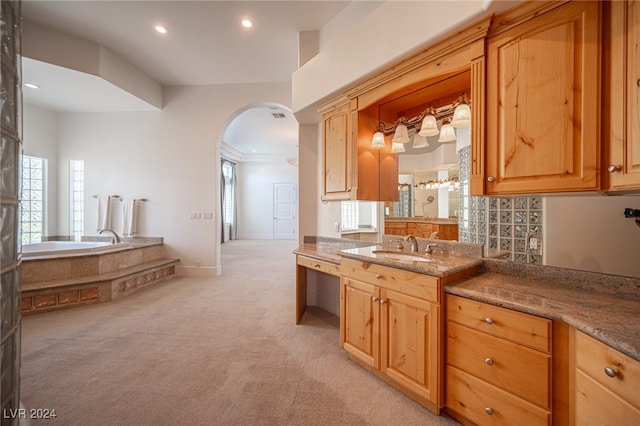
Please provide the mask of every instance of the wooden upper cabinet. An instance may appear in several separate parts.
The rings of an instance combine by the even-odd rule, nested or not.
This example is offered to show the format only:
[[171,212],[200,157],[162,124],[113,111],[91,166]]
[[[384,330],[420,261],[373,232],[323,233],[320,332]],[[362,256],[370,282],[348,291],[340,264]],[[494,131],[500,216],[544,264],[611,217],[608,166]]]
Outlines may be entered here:
[[487,43],[487,86],[485,159],[486,163],[486,194],[517,194],[593,190],[599,189],[600,103],[600,2],[570,2],[513,25],[501,20]]
[[605,16],[604,82],[605,96],[603,120],[604,131],[603,180],[605,190],[617,191],[640,190],[640,1],[608,1]]
[[380,150],[370,148],[371,139],[378,123],[377,116],[371,113],[371,109],[359,111],[357,98],[326,111],[323,115],[323,176],[324,180],[323,201],[351,200],[382,201],[398,201],[398,167],[397,154],[390,153],[390,147]]
[[355,146],[351,105],[348,101],[323,114],[323,179],[323,193],[322,200],[344,200],[355,199],[354,175]]

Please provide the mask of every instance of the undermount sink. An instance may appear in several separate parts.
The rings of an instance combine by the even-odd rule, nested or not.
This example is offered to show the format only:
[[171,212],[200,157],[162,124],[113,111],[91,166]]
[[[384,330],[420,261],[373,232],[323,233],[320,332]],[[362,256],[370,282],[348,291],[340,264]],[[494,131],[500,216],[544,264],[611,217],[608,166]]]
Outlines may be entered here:
[[379,250],[375,250],[371,252],[379,257],[384,257],[395,260],[412,261],[424,262],[428,262],[432,261],[432,259],[416,254],[396,252],[392,251]]

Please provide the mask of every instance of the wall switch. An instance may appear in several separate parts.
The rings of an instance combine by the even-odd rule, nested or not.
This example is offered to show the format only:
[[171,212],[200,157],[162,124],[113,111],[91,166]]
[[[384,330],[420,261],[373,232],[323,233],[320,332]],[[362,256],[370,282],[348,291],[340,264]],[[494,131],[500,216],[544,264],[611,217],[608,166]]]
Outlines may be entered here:
[[196,214],[195,212],[191,212],[189,215],[189,219],[196,219]]
[[340,232],[341,230],[340,223],[339,221],[334,223],[335,229],[336,232]]
[[204,219],[207,220],[212,220],[213,218],[213,213],[211,212],[205,212],[204,215]]
[[202,216],[201,212],[196,212],[195,215],[195,219],[199,220],[203,217]]

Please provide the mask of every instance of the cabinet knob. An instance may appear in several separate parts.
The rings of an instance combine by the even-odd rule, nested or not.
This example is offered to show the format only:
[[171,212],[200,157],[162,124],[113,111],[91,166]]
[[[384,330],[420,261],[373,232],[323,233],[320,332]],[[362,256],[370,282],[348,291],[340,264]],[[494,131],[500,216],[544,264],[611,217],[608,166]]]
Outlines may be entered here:
[[381,299],[380,302],[381,305],[384,305],[387,301],[383,299]]
[[383,277],[379,274],[376,274],[375,278],[379,280],[380,279]]
[[609,173],[612,173],[620,171],[620,167],[616,165],[610,165],[607,169]]
[[494,182],[495,178],[493,176],[489,176],[488,178],[487,176],[487,181],[490,182]]
[[493,413],[494,413],[492,408],[491,407],[487,407],[486,406],[485,411],[488,415],[493,415]]
[[490,358],[486,358],[485,361],[486,364],[490,366],[494,364],[493,360]]
[[614,377],[618,376],[618,372],[616,369],[609,367],[605,367],[604,370],[605,374],[608,376],[613,378]]
[[374,296],[373,298],[372,296],[372,300],[374,303],[379,301],[379,298]]
[[491,319],[493,318],[487,317],[486,316],[485,321],[488,324],[492,324],[495,322]]

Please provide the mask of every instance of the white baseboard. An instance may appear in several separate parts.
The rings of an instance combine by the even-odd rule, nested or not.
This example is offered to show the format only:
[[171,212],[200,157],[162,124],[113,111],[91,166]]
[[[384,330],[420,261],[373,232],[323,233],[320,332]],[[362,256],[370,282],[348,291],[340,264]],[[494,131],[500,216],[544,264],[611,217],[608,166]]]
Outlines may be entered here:
[[178,276],[189,277],[216,277],[220,275],[219,268],[215,267],[208,267],[184,266],[177,266],[176,272]]

